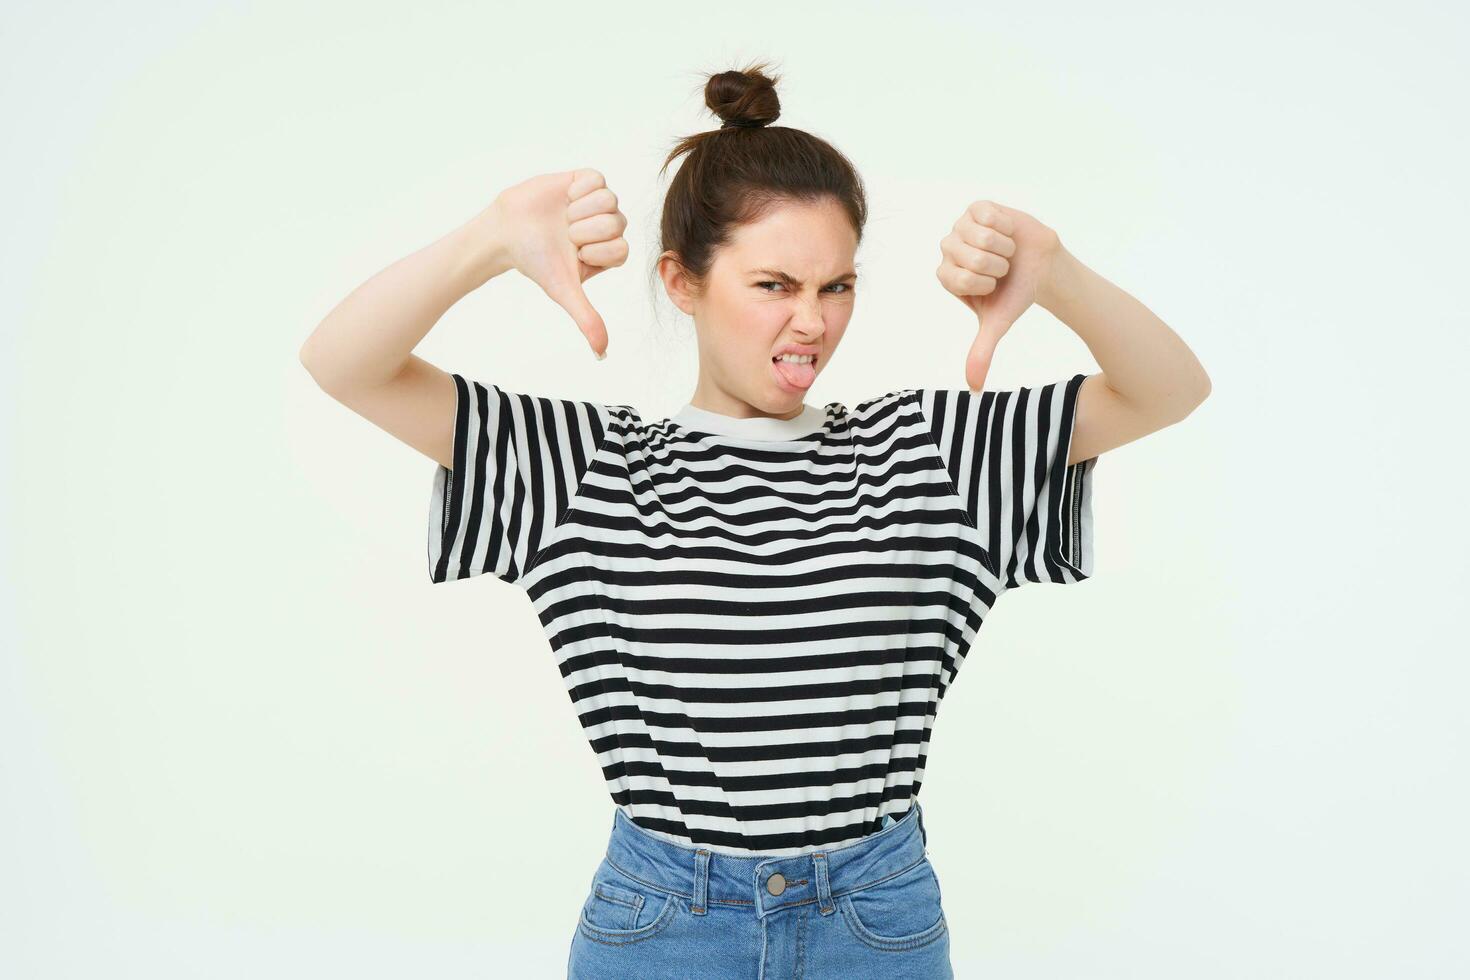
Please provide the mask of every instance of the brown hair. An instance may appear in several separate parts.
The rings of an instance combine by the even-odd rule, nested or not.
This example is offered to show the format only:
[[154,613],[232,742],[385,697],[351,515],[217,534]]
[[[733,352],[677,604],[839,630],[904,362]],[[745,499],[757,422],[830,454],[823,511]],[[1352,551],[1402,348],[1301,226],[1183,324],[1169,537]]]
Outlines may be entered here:
[[709,74],[703,90],[707,107],[724,121],[719,129],[691,135],[677,142],[658,173],[663,174],[677,156],[689,154],[669,185],[662,209],[659,252],[674,250],[693,289],[702,289],[717,250],[728,243],[736,227],[759,219],[783,202],[813,203],[829,196],[845,210],[861,243],[868,212],[862,181],[849,159],[826,141],[796,128],[769,125],[780,116],[780,104],[775,91],[776,76],[767,74],[768,63],[759,62],[742,69]]

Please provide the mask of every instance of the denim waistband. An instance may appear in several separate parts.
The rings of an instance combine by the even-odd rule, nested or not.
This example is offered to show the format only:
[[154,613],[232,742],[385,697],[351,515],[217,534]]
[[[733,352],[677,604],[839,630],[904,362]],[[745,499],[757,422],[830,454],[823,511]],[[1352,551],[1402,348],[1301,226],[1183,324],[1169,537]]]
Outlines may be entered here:
[[759,918],[792,906],[816,902],[823,915],[832,912],[834,897],[868,888],[908,870],[925,858],[927,840],[917,799],[910,799],[910,809],[883,828],[855,842],[799,855],[773,856],[738,856],[675,843],[636,825],[620,808],[616,809],[605,861],[619,872],[648,887],[688,900],[693,914],[704,914],[711,904],[752,908]]

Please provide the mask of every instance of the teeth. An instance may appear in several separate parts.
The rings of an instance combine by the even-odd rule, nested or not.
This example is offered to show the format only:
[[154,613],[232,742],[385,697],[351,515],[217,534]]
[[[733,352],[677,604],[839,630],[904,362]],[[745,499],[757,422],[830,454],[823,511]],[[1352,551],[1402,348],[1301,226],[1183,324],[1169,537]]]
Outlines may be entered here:
[[783,360],[798,363],[807,363],[814,362],[816,358],[815,355],[806,355],[784,354],[775,357],[774,360]]

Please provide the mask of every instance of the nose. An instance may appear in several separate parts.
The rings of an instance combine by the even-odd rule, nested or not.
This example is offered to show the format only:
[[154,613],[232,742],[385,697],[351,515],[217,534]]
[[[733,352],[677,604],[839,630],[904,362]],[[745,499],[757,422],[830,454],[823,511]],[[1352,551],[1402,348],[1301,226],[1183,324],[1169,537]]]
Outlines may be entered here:
[[799,312],[793,316],[792,323],[794,331],[802,338],[802,342],[809,343],[823,334],[825,327],[825,322],[820,307],[803,306]]

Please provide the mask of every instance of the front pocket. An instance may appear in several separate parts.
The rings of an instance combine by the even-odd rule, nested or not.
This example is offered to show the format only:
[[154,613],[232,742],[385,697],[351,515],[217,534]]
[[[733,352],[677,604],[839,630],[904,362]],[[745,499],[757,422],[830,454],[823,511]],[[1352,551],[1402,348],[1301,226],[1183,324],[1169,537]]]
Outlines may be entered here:
[[877,884],[841,896],[836,900],[850,929],[865,944],[882,950],[903,950],[923,946],[944,936],[947,930],[937,878],[926,857],[908,870]]
[[638,916],[645,903],[644,895],[606,881],[595,881],[584,910],[587,921],[596,927],[617,930],[628,930],[638,926]]
[[661,931],[672,919],[675,908],[672,895],[656,891],[634,888],[626,884],[600,877],[595,880],[580,914],[579,927],[588,938],[607,944],[621,944],[647,939]]

